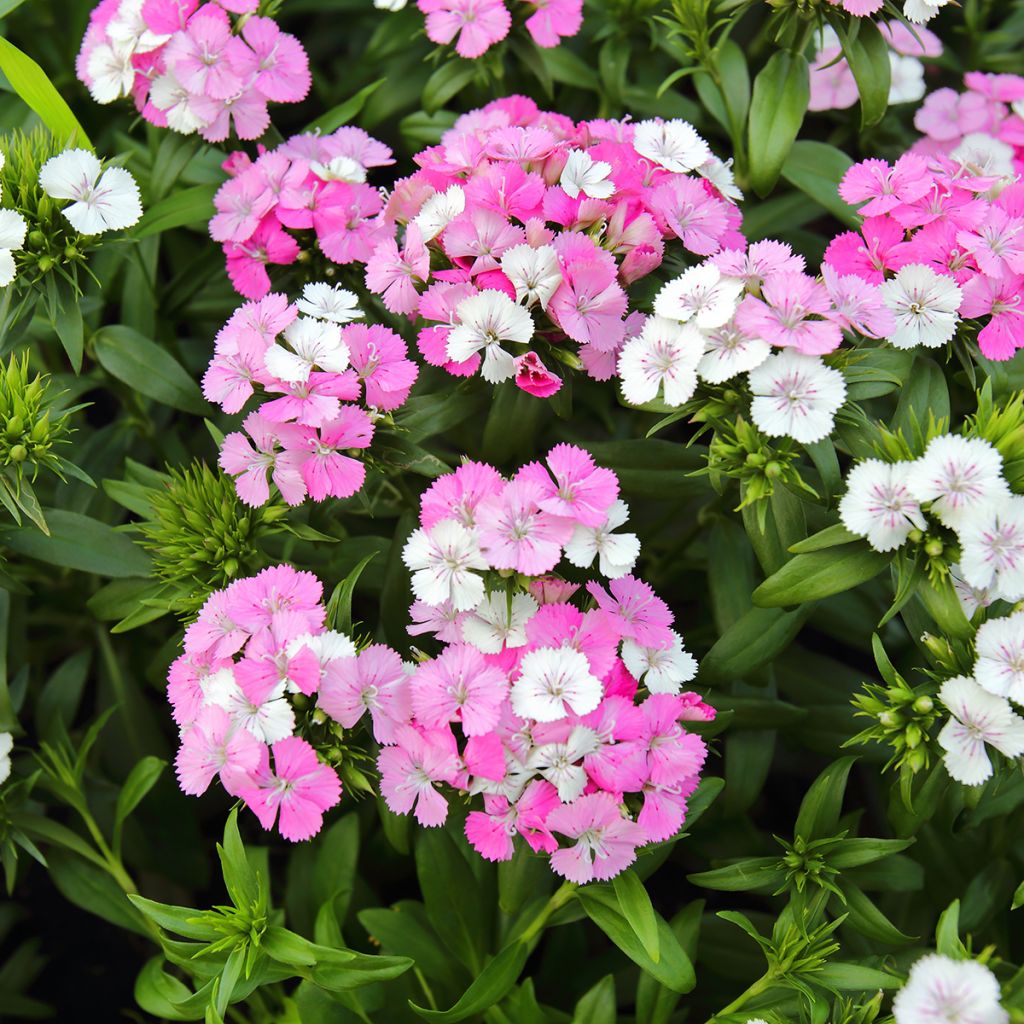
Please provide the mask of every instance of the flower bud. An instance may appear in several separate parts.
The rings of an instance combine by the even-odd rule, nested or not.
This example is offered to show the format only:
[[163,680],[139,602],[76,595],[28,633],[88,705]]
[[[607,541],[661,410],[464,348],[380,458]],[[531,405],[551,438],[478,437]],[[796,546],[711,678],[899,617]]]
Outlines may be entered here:
[[27,458],[28,452],[27,448],[21,444],[17,444],[10,449],[9,454],[9,459],[14,462],[18,463],[22,462]]
[[913,704],[913,711],[921,715],[930,713],[934,707],[934,703],[931,697],[924,695],[917,697]]
[[943,553],[944,547],[941,540],[932,537],[925,545],[925,551],[928,556],[934,558],[940,557]]

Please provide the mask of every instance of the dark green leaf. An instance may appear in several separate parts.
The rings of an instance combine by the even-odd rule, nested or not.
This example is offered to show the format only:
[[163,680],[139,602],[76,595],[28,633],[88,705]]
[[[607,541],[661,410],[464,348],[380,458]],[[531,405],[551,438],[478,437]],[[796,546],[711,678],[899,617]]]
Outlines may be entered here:
[[777,50],[758,74],[754,82],[748,125],[749,174],[752,186],[758,195],[764,196],[774,187],[802,124],[809,100],[809,71],[807,61],[802,55]]

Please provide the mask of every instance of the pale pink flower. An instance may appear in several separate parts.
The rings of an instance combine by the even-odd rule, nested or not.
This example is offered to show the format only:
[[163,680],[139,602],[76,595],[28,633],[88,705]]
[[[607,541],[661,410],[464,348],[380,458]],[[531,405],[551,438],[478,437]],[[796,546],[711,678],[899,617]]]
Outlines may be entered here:
[[426,34],[432,42],[443,45],[455,42],[455,50],[462,58],[475,58],[480,56],[493,44],[505,38],[511,26],[511,16],[502,0],[417,0],[417,6],[426,16]]
[[326,668],[317,698],[319,707],[346,728],[352,728],[368,710],[372,720],[374,737],[381,743],[393,743],[399,725],[409,721],[411,710],[408,677],[399,655],[384,645],[371,645],[356,657],[333,661]]
[[231,786],[232,779],[252,775],[259,767],[262,745],[249,731],[236,727],[225,710],[216,706],[208,706],[201,709],[189,728],[183,734],[181,745],[175,759],[175,771],[182,791],[191,795],[200,795],[207,789],[215,775],[221,774],[227,788]]
[[476,511],[476,520],[481,548],[492,568],[511,569],[533,576],[550,571],[560,559],[564,545],[572,535],[572,521],[545,512],[540,504],[546,497],[544,490],[532,480],[516,480],[506,485],[500,496],[492,496],[481,502]]
[[411,682],[412,704],[417,721],[428,728],[439,728],[454,720],[460,722],[465,736],[480,736],[491,732],[498,724],[501,708],[509,689],[506,674],[490,664],[476,648],[467,644],[451,644],[436,658],[419,665]]
[[546,824],[551,831],[576,841],[571,847],[557,849],[551,856],[551,867],[558,874],[577,884],[606,880],[620,873],[635,860],[636,848],[645,841],[644,828],[623,815],[615,799],[605,791],[582,796],[573,803],[557,807],[549,813]]
[[414,813],[417,821],[424,827],[437,827],[444,823],[448,810],[447,801],[435,786],[451,780],[457,769],[455,759],[446,747],[435,741],[430,734],[424,734],[405,724],[397,729],[396,738],[398,745],[384,747],[379,753],[377,762],[380,773],[380,790],[389,809],[396,814]]
[[610,595],[601,585],[594,581],[587,583],[587,589],[600,608],[615,620],[622,636],[631,638],[644,647],[668,648],[672,643],[671,625],[674,617],[665,602],[658,598],[648,584],[630,575],[609,581]]
[[842,343],[842,332],[838,325],[826,317],[831,311],[832,305],[827,289],[806,274],[784,273],[771,275],[765,279],[762,289],[763,300],[751,295],[745,296],[736,313],[736,324],[750,334],[759,336],[774,346],[792,348],[806,355],[819,355],[834,351]]

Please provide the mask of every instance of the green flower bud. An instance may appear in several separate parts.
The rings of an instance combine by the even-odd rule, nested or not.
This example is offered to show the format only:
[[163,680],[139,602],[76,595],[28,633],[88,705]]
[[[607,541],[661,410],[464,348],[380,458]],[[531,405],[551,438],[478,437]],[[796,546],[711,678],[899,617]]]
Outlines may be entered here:
[[934,703],[931,697],[926,695],[922,695],[915,700],[913,704],[913,709],[916,713],[924,715],[930,713],[934,707]]
[[9,459],[14,462],[19,463],[24,462],[28,455],[28,450],[23,444],[17,444],[10,449],[9,454]]
[[940,540],[933,538],[928,541],[925,546],[925,551],[928,556],[934,558],[940,557],[943,553],[944,547]]
[[912,749],[919,747],[923,739],[923,735],[920,727],[916,722],[912,722],[907,725],[905,732],[905,742],[907,747]]
[[767,463],[764,469],[764,475],[770,479],[775,479],[782,475],[784,468],[779,462],[774,460]]

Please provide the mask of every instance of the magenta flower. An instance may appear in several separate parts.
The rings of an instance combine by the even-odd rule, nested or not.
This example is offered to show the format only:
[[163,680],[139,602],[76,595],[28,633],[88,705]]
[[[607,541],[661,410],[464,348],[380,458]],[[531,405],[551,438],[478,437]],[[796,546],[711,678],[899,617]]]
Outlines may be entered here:
[[261,299],[271,290],[271,283],[267,269],[267,265],[290,265],[298,258],[300,250],[298,244],[271,218],[267,217],[247,240],[241,243],[231,242],[224,244],[224,251],[227,258],[227,272],[237,292],[250,299]]
[[502,476],[490,465],[467,460],[451,473],[446,474],[434,481],[421,497],[420,521],[424,529],[429,529],[442,519],[453,518],[466,526],[474,526],[476,509],[484,499],[501,495],[505,486]]
[[516,386],[525,392],[535,397],[545,398],[550,397],[559,391],[562,385],[562,380],[545,366],[535,352],[531,351],[515,358],[515,374],[514,382]]
[[849,168],[839,185],[839,194],[850,206],[865,202],[859,211],[864,216],[875,216],[885,214],[902,205],[916,202],[928,193],[933,186],[933,177],[924,158],[911,152],[900,157],[892,168],[885,160],[871,159],[862,161]]
[[262,762],[252,782],[238,787],[237,793],[256,815],[264,829],[270,830],[277,818],[280,833],[284,838],[294,842],[308,839],[321,830],[324,812],[338,803],[341,797],[341,784],[335,771],[318,760],[315,750],[303,739],[292,735],[272,745],[274,768],[270,769],[266,748],[262,747]]
[[668,232],[680,239],[687,250],[701,256],[709,256],[718,251],[729,228],[728,208],[725,202],[711,195],[700,181],[686,176],[674,176],[655,190],[650,200],[651,211]]
[[855,274],[874,284],[881,284],[885,279],[885,271],[895,269],[897,247],[904,242],[905,235],[903,227],[893,219],[884,216],[867,218],[862,225],[860,232],[848,231],[837,236],[829,243],[824,256],[824,262],[831,264],[840,275]]
[[322,598],[322,585],[315,575],[309,572],[298,571],[288,565],[281,564],[264,569],[256,576],[237,581],[228,591],[230,599],[224,611],[239,626],[254,634],[270,627],[281,612],[294,612],[300,614],[306,622],[303,632],[320,631],[327,611],[320,603]]
[[530,575],[538,575],[550,571],[560,559],[564,545],[572,535],[572,521],[543,512],[540,503],[544,497],[544,491],[532,481],[518,480],[506,485],[501,494],[483,499],[476,511],[476,521],[482,549],[491,565],[496,568],[511,569]]

